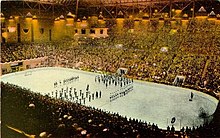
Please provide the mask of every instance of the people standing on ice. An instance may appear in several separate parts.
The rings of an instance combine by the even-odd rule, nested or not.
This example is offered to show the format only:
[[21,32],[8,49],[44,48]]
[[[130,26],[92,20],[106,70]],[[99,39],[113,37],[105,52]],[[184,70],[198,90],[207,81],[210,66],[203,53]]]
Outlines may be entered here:
[[56,81],[54,84],[54,89],[56,86]]
[[86,98],[88,98],[89,91],[86,91]]
[[194,95],[192,91],[191,93],[191,98],[192,100]]
[[64,91],[64,98],[67,99],[67,95]]
[[168,125],[167,130],[168,131],[170,131],[170,127]]
[[82,94],[82,90],[80,90],[80,97]]
[[56,94],[56,98],[57,100],[57,95],[58,93],[56,89],[55,96]]
[[91,100],[91,95],[89,95],[89,103]]
[[96,90],[96,100],[98,97],[98,92]]
[[100,78],[98,76],[98,81],[100,84]]
[[172,124],[171,131],[171,132],[175,132],[175,129],[173,125]]
[[85,106],[85,98],[83,98],[83,103]]
[[70,98],[72,98],[72,94],[70,90],[69,94]]
[[58,97],[62,98],[62,93],[60,92],[59,94],[61,95]]
[[67,93],[69,88],[69,87],[67,85],[66,90]]
[[89,91],[89,84],[87,84],[86,92],[87,91]]
[[74,88],[74,94],[76,97],[77,93],[76,88]]
[[84,98],[84,93],[82,93],[82,98]]

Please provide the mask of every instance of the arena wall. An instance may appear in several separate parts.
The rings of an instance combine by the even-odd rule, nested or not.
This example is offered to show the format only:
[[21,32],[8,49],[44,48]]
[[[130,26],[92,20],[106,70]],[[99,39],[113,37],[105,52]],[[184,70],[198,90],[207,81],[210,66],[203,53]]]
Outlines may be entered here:
[[40,57],[42,58],[37,58],[26,60],[22,60],[11,62],[1,63],[0,66],[1,70],[0,68],[0,75],[9,73],[14,72],[20,71],[32,68],[40,67],[42,66],[42,62],[46,60],[45,59],[48,57]]
[[[107,32],[108,28],[102,27],[93,27],[91,28],[89,24],[84,21],[80,21],[76,22],[73,18],[55,19],[57,20],[50,19],[38,18],[34,16],[32,17],[11,16],[7,19],[8,18],[1,19],[3,31],[4,30],[6,31],[2,32],[2,36],[6,43],[12,43],[23,42],[21,43],[41,42],[58,41],[62,39],[69,38],[74,38],[76,34],[82,34],[86,36],[92,35],[90,36],[94,37],[106,37],[108,36]],[[91,34],[89,30],[93,28],[95,30],[95,34]],[[85,30],[85,34],[82,33],[82,30]],[[103,33],[100,33],[101,30],[103,30]]]

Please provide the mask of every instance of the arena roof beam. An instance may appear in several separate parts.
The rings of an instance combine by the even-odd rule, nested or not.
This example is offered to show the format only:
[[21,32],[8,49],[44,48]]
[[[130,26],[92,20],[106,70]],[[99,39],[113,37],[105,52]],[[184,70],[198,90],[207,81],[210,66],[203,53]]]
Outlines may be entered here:
[[[17,0],[17,2],[29,2],[30,3],[31,2],[44,4],[48,4],[61,5],[65,6],[70,5],[75,5],[76,0]],[[10,0],[1,0],[4,1],[12,1]]]
[[104,16],[106,16],[116,18],[117,12],[121,10],[127,17],[129,14],[133,14],[136,13],[140,11],[144,12],[149,13],[150,17],[154,16],[153,15],[154,10],[156,9],[158,13],[166,12],[170,18],[173,16],[175,16],[173,12],[173,10],[181,10],[181,12],[186,13],[193,16],[194,17],[195,10],[190,10],[195,8],[195,2],[199,2],[197,3],[203,2],[204,4],[204,1],[198,0],[80,0],[79,5],[79,7],[83,8],[88,11],[90,11],[87,13],[94,15],[98,15],[100,11],[104,11]]
[[[70,10],[72,13],[73,9],[75,10],[74,6],[75,4],[75,0],[73,0],[67,1],[69,0],[56,1],[56,3],[55,4],[55,0],[49,0],[45,1],[39,0],[21,0],[15,1],[3,0],[1,3],[1,8],[3,13],[5,13],[8,17],[12,15],[17,16],[24,16],[28,13],[26,12],[30,12],[38,17],[45,18],[49,18],[53,17],[54,18],[61,15],[62,14],[67,14]],[[51,17],[51,13],[53,14]]]
[[[91,7],[96,6],[101,6],[99,5],[106,6],[115,6],[120,5],[127,6],[140,5],[138,4],[142,5],[146,5],[144,6],[149,5],[147,6],[151,5],[161,3],[159,4],[164,3],[168,3],[171,1],[169,0],[106,0],[108,1],[104,0],[81,0],[81,4],[85,6],[86,5]],[[172,2],[188,2],[192,0],[190,0],[172,0]]]

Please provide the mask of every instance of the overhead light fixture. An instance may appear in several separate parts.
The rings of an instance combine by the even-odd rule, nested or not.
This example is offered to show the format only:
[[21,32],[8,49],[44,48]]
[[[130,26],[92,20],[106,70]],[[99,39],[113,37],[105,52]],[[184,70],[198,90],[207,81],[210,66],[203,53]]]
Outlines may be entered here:
[[87,18],[84,16],[82,20],[86,20]]
[[197,11],[200,12],[206,12],[205,8],[203,7],[205,6],[201,6],[199,10]]
[[59,20],[64,20],[65,17],[62,15],[61,14],[59,18],[61,19]]
[[9,19],[9,21],[13,21],[14,17],[12,16],[10,16]]
[[219,21],[220,19],[220,14],[217,14],[216,16]]
[[61,19],[58,17],[54,19],[56,20],[54,21],[59,21]]
[[186,14],[183,14],[183,19],[187,19],[188,18],[188,14],[184,13]]
[[68,18],[75,18],[76,16],[70,12],[68,12],[67,17]]
[[216,17],[216,15],[214,11],[213,10],[209,13],[209,17]]
[[29,12],[26,14],[26,18],[32,18],[33,15]]
[[205,6],[201,6],[197,13],[196,12],[196,16],[202,16],[200,17],[204,16],[207,16],[208,14],[205,8],[203,7]]
[[121,11],[119,11],[117,15],[117,18],[124,18],[124,13]]
[[149,19],[149,14],[148,13],[144,13],[143,17],[141,18],[146,20],[147,19]]
[[5,14],[1,13],[1,20],[6,18],[4,16],[4,15]]
[[37,19],[37,16],[35,15],[31,18],[36,19]]
[[98,21],[99,19],[100,21],[104,19],[103,14],[102,16],[102,12],[101,11],[98,17]]

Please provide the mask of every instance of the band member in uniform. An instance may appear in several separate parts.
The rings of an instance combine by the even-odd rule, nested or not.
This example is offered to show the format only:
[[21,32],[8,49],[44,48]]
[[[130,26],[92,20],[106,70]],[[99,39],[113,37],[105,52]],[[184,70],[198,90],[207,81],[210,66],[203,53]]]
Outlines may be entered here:
[[191,98],[192,100],[194,95],[192,91],[191,93]]

